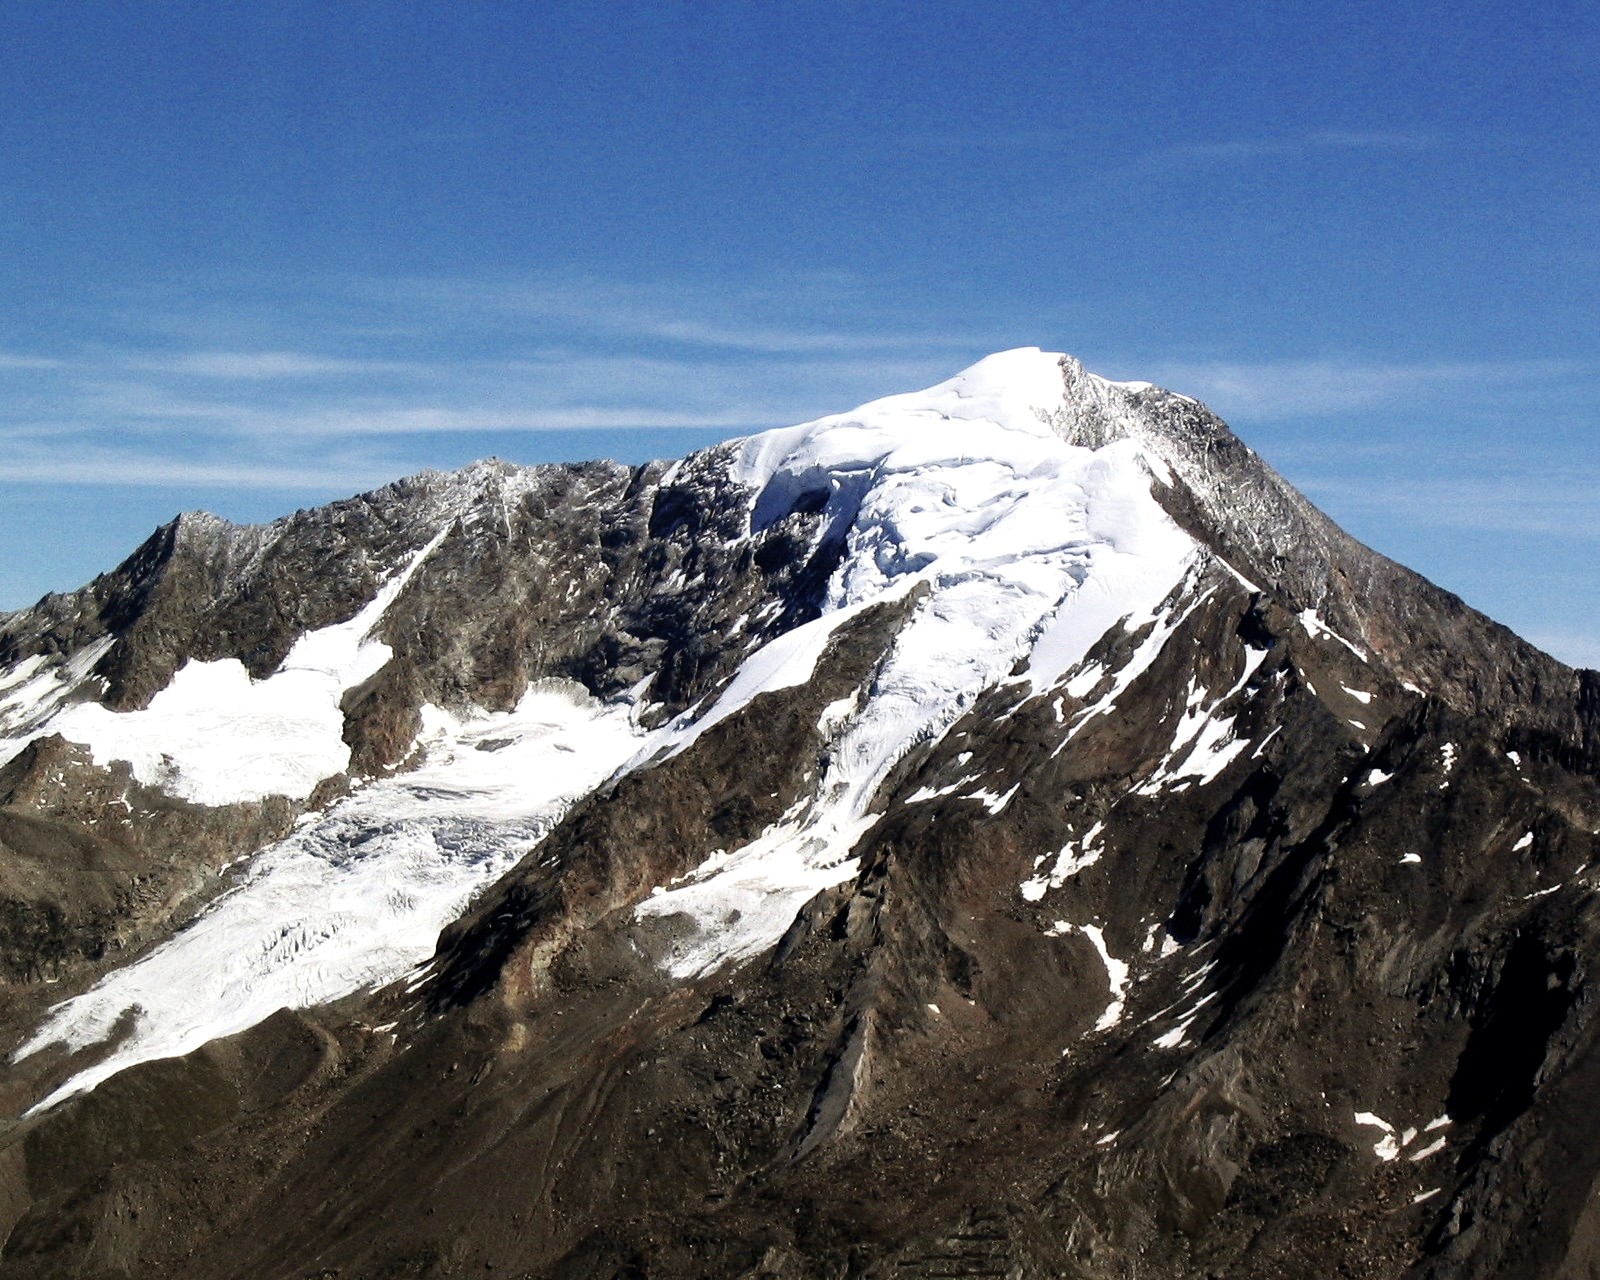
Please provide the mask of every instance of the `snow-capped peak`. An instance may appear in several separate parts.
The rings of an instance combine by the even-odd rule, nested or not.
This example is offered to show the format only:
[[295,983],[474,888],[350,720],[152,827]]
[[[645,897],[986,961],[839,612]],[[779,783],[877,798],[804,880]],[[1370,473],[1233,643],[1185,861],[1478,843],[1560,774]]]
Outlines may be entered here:
[[[753,529],[803,508],[827,512],[826,529],[843,531],[844,549],[826,592],[823,615],[778,643],[805,651],[809,660],[787,682],[806,679],[833,629],[862,609],[924,588],[859,709],[834,721],[830,764],[811,803],[791,813],[743,849],[720,854],[686,884],[659,892],[640,906],[641,916],[683,916],[684,936],[668,963],[683,976],[753,955],[773,944],[806,898],[855,874],[854,848],[874,822],[873,806],[881,782],[912,747],[937,740],[977,697],[1023,663],[1034,692],[1052,688],[1106,631],[1128,616],[1151,614],[1185,574],[1198,548],[1151,496],[1151,473],[1140,442],[1120,439],[1095,450],[1065,442],[1056,426],[1068,412],[1061,355],[1030,348],[1001,353],[926,391],[887,397],[846,413],[749,438],[736,455],[734,477],[751,491]],[[746,703],[758,690],[736,680],[727,693]]]
[[1040,435],[1043,417],[1064,406],[1065,389],[1062,371],[1063,353],[1047,352],[1035,347],[1023,347],[991,354],[943,382],[921,391],[896,394],[872,401],[848,413],[823,418],[816,424],[823,427],[853,420],[868,424],[915,415],[992,425],[1008,430]]

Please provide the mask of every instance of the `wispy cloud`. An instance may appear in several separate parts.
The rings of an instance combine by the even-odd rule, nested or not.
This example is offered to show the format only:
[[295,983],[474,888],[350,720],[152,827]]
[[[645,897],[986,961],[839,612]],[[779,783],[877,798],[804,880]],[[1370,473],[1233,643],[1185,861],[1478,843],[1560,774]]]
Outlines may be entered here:
[[[0,479],[15,483],[165,485],[328,491],[399,475],[424,458],[471,456],[472,449],[519,453],[528,460],[570,455],[583,432],[609,441],[593,451],[655,452],[617,438],[702,433],[706,442],[832,412],[884,392],[938,381],[986,346],[874,313],[847,279],[796,279],[789,290],[639,285],[570,278],[346,280],[300,285],[280,296],[269,286],[206,291],[186,318],[183,298],[156,297],[117,308],[97,340],[32,361],[51,370],[48,388],[28,383],[0,402]],[[507,443],[516,435],[529,440],[525,451]],[[560,445],[539,440],[561,432]]]
[[24,354],[0,352],[0,370],[53,370],[61,367],[63,362],[55,358]]
[[[1339,155],[1418,155],[1445,146],[1445,139],[1436,133],[1413,130],[1367,130],[1328,128],[1275,136],[1222,138],[1174,143],[1131,154],[1118,163],[1107,164],[1104,156],[1083,157],[1084,166],[1092,166],[1098,179],[1147,177],[1153,172],[1171,172]],[[899,143],[913,150],[953,153],[1034,153],[1070,163],[1085,145],[1084,134],[1072,129],[1028,129],[907,134]]]
[[[834,276],[812,275],[761,288],[638,282],[626,283],[545,276],[492,281],[446,277],[425,277],[364,284],[371,300],[383,299],[409,314],[425,313],[465,328],[503,330],[512,323],[553,328],[563,333],[606,337],[632,344],[661,343],[703,351],[806,357],[982,347],[982,334],[931,332],[904,317],[878,315],[853,283]],[[784,317],[789,323],[772,324],[774,317]]]
[[1311,498],[1341,518],[1376,517],[1391,525],[1498,534],[1532,535],[1586,543],[1600,543],[1600,468],[1590,467],[1559,471],[1511,472],[1482,476],[1419,475],[1409,468],[1406,474],[1366,474],[1358,478],[1311,474],[1297,477],[1296,482]]
[[365,465],[331,465],[323,459],[302,466],[252,459],[228,462],[93,447],[66,452],[0,457],[0,482],[131,487],[244,489],[319,494],[345,494],[378,485],[400,474],[394,464],[379,459]]
[[201,378],[243,380],[332,377],[367,377],[426,373],[426,366],[402,361],[342,358],[288,351],[198,351],[162,356],[134,356],[125,361],[130,370]]
[[396,407],[368,410],[333,410],[288,417],[241,411],[234,420],[235,430],[247,423],[252,431],[273,430],[310,437],[451,434],[482,432],[543,432],[585,430],[613,430],[748,429],[754,420],[749,412],[731,411],[702,413],[674,411],[651,406],[609,407],[581,405],[563,409],[531,410],[460,407]]
[[[758,357],[727,361],[623,355],[610,356],[546,352],[525,359],[412,362],[401,379],[373,374],[352,381],[304,386],[294,379],[161,377],[81,378],[67,408],[97,431],[205,431],[269,443],[289,437],[326,441],[358,436],[602,430],[706,429],[735,433],[796,421],[855,402],[849,393],[923,381],[946,374],[948,361],[821,357],[775,364]],[[68,422],[0,410],[0,434],[47,430],[59,436]]]
[[1594,366],[1572,361],[1540,360],[1497,362],[1434,362],[1383,364],[1321,359],[1254,363],[1206,362],[1159,364],[1147,375],[1173,390],[1198,398],[1228,418],[1251,419],[1316,417],[1411,402],[1421,397],[1469,388],[1482,390],[1512,388],[1550,380],[1588,377],[1598,372]]
[[1233,163],[1335,152],[1370,152],[1403,154],[1423,152],[1439,146],[1442,142],[1437,135],[1415,131],[1351,130],[1328,129],[1272,138],[1241,138],[1187,143],[1156,149],[1140,157],[1139,164],[1166,165]]
[[914,334],[796,331],[776,329],[741,329],[695,321],[641,319],[638,331],[644,335],[687,345],[774,354],[801,355],[938,349],[971,344],[969,339]]

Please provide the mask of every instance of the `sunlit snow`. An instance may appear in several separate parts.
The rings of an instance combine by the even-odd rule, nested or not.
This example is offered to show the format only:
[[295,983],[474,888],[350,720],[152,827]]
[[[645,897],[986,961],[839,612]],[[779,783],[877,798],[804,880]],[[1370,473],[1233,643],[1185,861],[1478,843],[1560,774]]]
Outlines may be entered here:
[[1112,956],[1105,941],[1102,927],[1093,924],[1077,925],[1059,919],[1045,931],[1047,936],[1060,937],[1076,932],[1087,938],[1097,953],[1106,971],[1109,993],[1108,1003],[1093,1028],[1094,1031],[1108,1030],[1120,1022],[1125,1008],[1127,991],[1131,976],[1131,968],[1129,964]]
[[197,804],[219,805],[259,799],[276,794],[304,800],[322,780],[347,770],[351,752],[343,739],[344,717],[339,703],[344,693],[377,672],[391,658],[390,648],[370,635],[414,572],[443,538],[442,531],[378,591],[374,599],[348,621],[303,634],[274,674],[254,681],[238,659],[186,663],[142,711],[114,712],[95,701],[71,704],[38,728],[89,746],[97,763],[130,762],[136,780]]
[[[1408,1150],[1419,1135],[1419,1130],[1411,1125],[1399,1131],[1390,1123],[1373,1112],[1354,1112],[1354,1119],[1357,1125],[1381,1130],[1381,1138],[1373,1145],[1374,1154],[1383,1162],[1391,1162],[1406,1153],[1408,1160],[1414,1163],[1425,1160],[1444,1148],[1448,1141],[1442,1134],[1419,1149]],[[1445,1113],[1428,1122],[1420,1131],[1424,1134],[1436,1132],[1451,1125],[1450,1117]]]
[[1439,790],[1444,790],[1449,786],[1450,778],[1457,760],[1457,749],[1453,743],[1445,743],[1441,748],[1441,766],[1444,775],[1439,785]]
[[[1132,635],[1150,624],[1152,629],[1131,656],[1116,670],[1112,686],[1095,702],[1081,711],[1053,755],[1064,751],[1072,740],[1097,718],[1112,715],[1121,696],[1159,657],[1169,639],[1211,595],[1208,590],[1195,598],[1178,614],[1163,606],[1166,600],[1146,611],[1131,614],[1122,621],[1123,629]],[[1088,672],[1102,672],[1101,664],[1093,663],[1066,683],[1067,690],[1077,697],[1086,696],[1099,680],[1086,684]],[[1184,589],[1192,585],[1200,567],[1197,557],[1192,557],[1173,594],[1183,594]]]
[[1428,1158],[1444,1148],[1447,1144],[1447,1140],[1444,1136],[1440,1136],[1421,1148],[1409,1154],[1408,1158],[1411,1162],[1416,1163]]
[[1104,822],[1096,822],[1081,838],[1070,841],[1056,854],[1051,868],[1046,872],[1041,872],[1022,884],[1020,893],[1028,901],[1039,901],[1048,889],[1060,887],[1066,880],[1099,861],[1103,851],[1097,842],[1104,829]]
[[462,910],[476,891],[511,868],[543,836],[571,803],[597,785],[636,749],[640,737],[629,706],[595,704],[580,689],[543,687],[530,691],[513,712],[462,721],[430,707],[424,737],[427,761],[412,773],[371,783],[255,856],[241,882],[166,944],[57,1008],[15,1056],[20,1059],[58,1042],[77,1050],[110,1038],[131,1014],[131,1030],[108,1056],[73,1077],[39,1106],[86,1089],[136,1062],[186,1053],[211,1039],[244,1030],[282,1007],[309,1007],[400,976],[432,955],[439,931]]
[[1313,609],[1305,609],[1297,617],[1306,631],[1314,638],[1327,636],[1346,648],[1359,659],[1364,662],[1368,661],[1366,652],[1328,626]]
[[10,760],[29,742],[50,730],[52,720],[88,685],[95,684],[89,673],[111,647],[113,640],[106,638],[85,647],[57,666],[47,665],[45,659],[36,655],[21,661],[0,680],[0,766]]
[[679,933],[665,962],[674,975],[691,976],[759,953],[775,943],[804,899],[856,874],[855,846],[877,820],[872,805],[889,770],[915,746],[937,740],[983,691],[1003,680],[1023,657],[1035,691],[1053,687],[1107,629],[1130,615],[1151,615],[1191,565],[1196,545],[1166,514],[1150,493],[1151,474],[1139,444],[1125,440],[1095,451],[1065,444],[1048,423],[1065,405],[1059,356],[1026,349],[992,356],[938,387],[873,402],[849,413],[752,437],[741,448],[734,474],[752,493],[752,520],[778,519],[809,493],[826,493],[826,515],[849,526],[844,557],[829,586],[817,632],[830,634],[835,615],[925,588],[876,676],[872,696],[848,721],[833,721],[829,764],[814,796],[750,844],[712,861],[682,885],[666,886],[637,907],[639,918],[675,918]]
[[1170,1049],[1181,1046],[1194,1019],[1191,1018],[1180,1023],[1167,1032],[1155,1038],[1151,1043],[1152,1047],[1160,1049]]
[[1249,745],[1248,740],[1236,736],[1234,716],[1221,714],[1221,709],[1247,686],[1269,651],[1246,646],[1242,672],[1221,696],[1213,697],[1191,677],[1183,713],[1175,729],[1167,757],[1157,769],[1135,789],[1136,794],[1153,796],[1165,789],[1182,790],[1192,784],[1205,785],[1215,780]]

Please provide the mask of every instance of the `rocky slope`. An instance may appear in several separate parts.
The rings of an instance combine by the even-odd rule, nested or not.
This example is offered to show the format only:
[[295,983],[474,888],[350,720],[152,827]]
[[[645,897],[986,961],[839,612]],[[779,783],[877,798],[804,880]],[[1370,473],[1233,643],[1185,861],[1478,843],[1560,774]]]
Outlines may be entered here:
[[648,468],[479,466],[411,481],[255,529],[184,515],[95,584],[0,620],[0,960],[10,1047],[0,1148],[0,1276],[239,1276],[1584,1276],[1599,1265],[1588,964],[1597,946],[1592,872],[1600,829],[1600,675],[1571,671],[1333,527],[1197,402],[1031,350],[996,355],[942,386]]

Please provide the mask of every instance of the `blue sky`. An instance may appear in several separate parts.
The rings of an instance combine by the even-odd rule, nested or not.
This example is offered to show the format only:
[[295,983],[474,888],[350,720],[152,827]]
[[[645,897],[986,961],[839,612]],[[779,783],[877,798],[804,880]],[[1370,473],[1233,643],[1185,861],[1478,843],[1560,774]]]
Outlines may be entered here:
[[662,456],[937,381],[991,350],[1025,344],[1072,351],[1099,373],[1160,382],[1203,399],[1346,528],[1567,659],[1600,666],[1600,13],[1596,5],[1140,4],[657,4],[338,4],[11,5],[0,30],[0,610],[88,580],[177,510],[202,506],[239,520],[265,519],[429,466],[452,467],[490,453],[517,460]]

